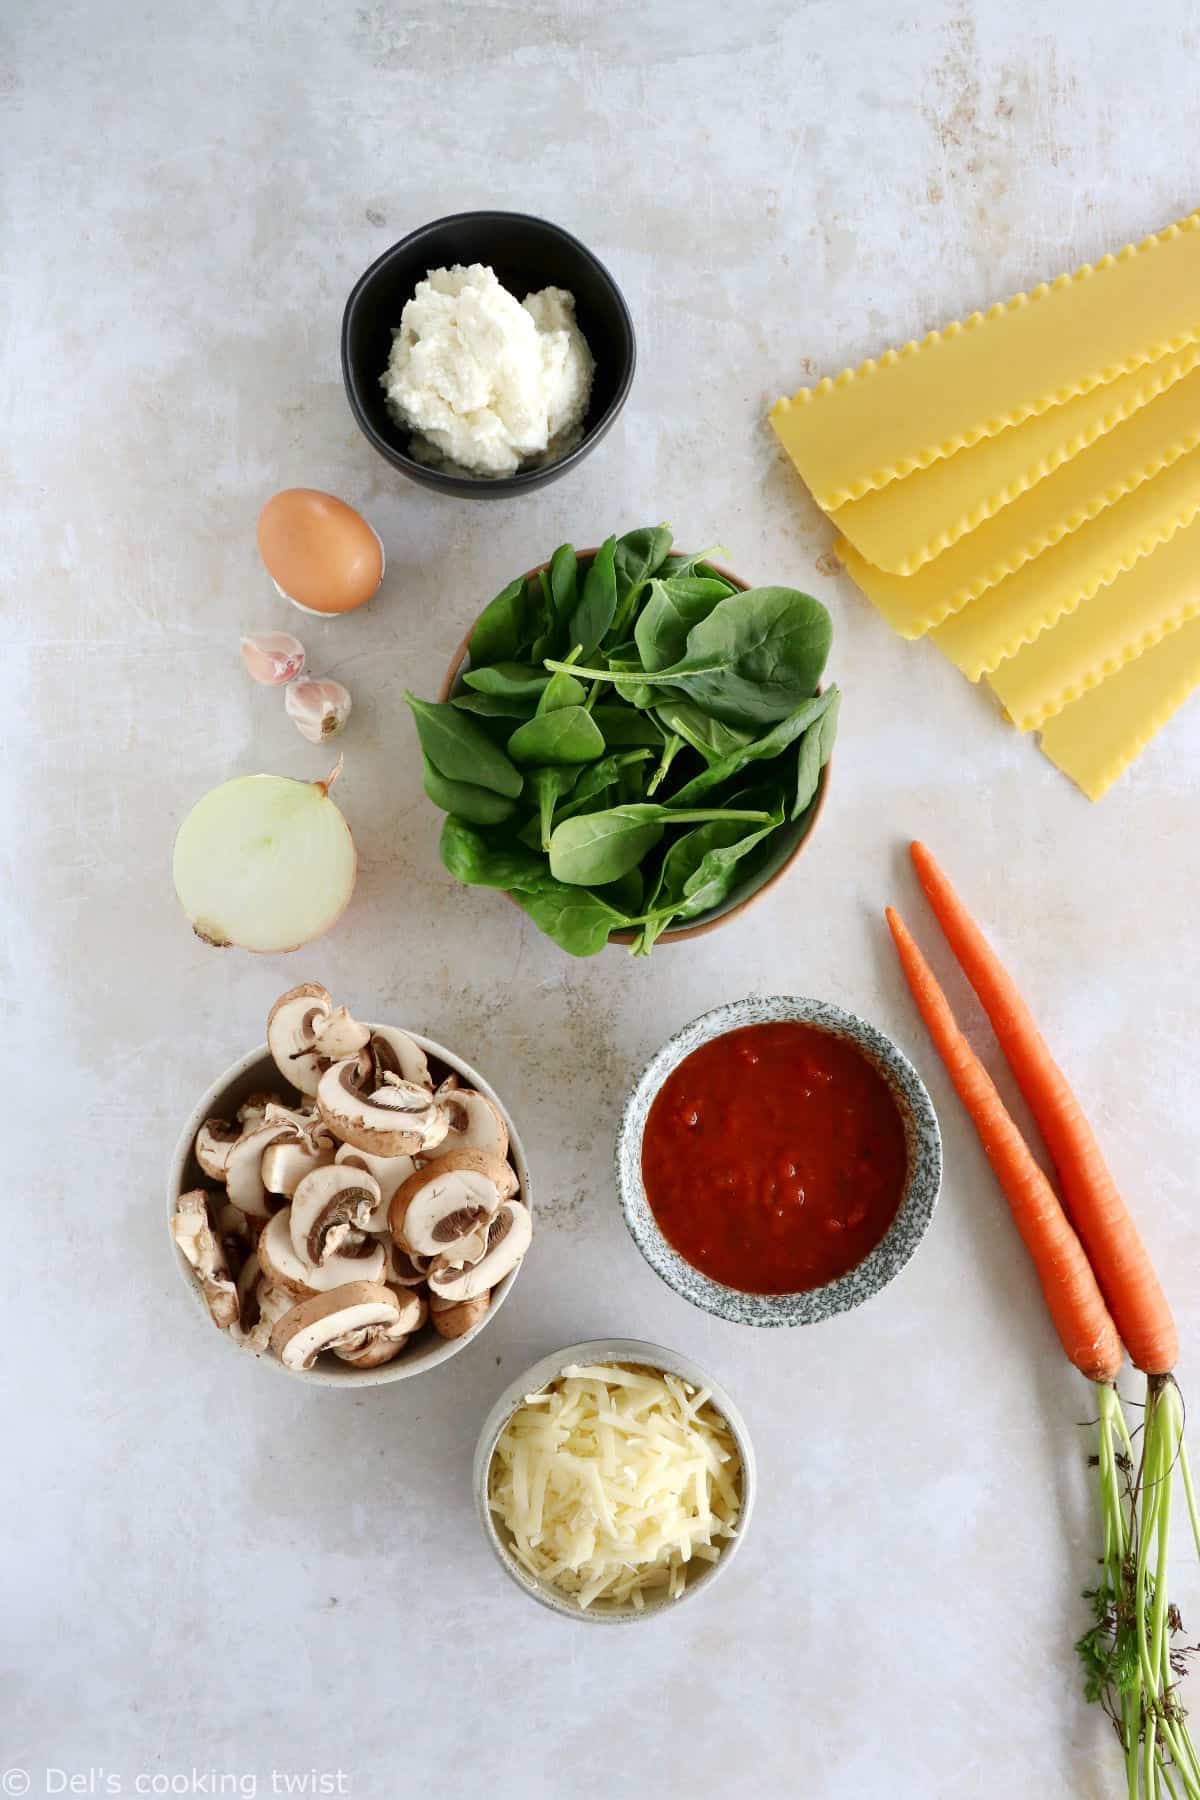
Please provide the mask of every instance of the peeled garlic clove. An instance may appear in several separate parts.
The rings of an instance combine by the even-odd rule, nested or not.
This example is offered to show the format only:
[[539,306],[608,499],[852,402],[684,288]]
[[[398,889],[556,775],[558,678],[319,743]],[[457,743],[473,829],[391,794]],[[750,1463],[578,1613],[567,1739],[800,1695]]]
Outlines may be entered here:
[[293,636],[285,632],[272,631],[242,636],[241,641],[241,656],[247,670],[255,681],[265,685],[282,685],[294,681],[303,671],[306,659],[305,647]]
[[341,731],[350,713],[352,702],[350,694],[344,686],[335,680],[310,678],[294,682],[285,692],[285,709],[301,734],[312,743],[319,743]]

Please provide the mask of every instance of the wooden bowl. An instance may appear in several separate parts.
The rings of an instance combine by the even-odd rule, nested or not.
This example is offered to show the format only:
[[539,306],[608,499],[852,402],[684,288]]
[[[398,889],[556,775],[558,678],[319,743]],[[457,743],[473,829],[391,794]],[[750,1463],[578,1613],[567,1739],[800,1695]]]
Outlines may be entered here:
[[[799,820],[786,822],[772,840],[771,853],[757,869],[736,885],[724,902],[688,925],[666,929],[656,940],[655,947],[684,942],[707,934],[740,915],[778,883],[787,874],[809,840],[824,809],[829,781],[831,762],[822,769],[815,797]],[[463,676],[469,664],[469,647],[475,624],[471,625],[454,652],[439,690],[438,700],[445,703],[461,690]],[[714,561],[707,564],[738,589],[746,591],[752,584]],[[628,946],[635,942],[637,934],[634,930],[618,930],[610,934],[609,943]],[[580,560],[595,556],[597,546],[577,552]],[[524,580],[549,567],[548,561],[526,572]]]

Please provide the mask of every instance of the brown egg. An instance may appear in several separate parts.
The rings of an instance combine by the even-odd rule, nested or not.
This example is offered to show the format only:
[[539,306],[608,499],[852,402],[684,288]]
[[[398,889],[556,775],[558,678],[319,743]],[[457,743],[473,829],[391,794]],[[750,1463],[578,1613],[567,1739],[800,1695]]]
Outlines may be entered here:
[[306,612],[334,616],[356,609],[375,595],[384,573],[384,551],[378,536],[359,513],[333,495],[306,488],[292,488],[276,494],[262,509],[256,530],[260,556],[280,593]]

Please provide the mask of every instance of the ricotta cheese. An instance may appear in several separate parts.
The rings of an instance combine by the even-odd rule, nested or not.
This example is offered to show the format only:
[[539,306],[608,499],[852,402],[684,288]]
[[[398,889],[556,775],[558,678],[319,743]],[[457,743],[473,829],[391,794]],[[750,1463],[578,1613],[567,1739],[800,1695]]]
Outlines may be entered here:
[[592,386],[594,360],[576,322],[574,296],[551,286],[518,302],[489,267],[476,264],[431,271],[405,306],[382,381],[390,414],[414,435],[412,453],[421,460],[491,476],[509,475],[532,463],[556,460],[579,441]]

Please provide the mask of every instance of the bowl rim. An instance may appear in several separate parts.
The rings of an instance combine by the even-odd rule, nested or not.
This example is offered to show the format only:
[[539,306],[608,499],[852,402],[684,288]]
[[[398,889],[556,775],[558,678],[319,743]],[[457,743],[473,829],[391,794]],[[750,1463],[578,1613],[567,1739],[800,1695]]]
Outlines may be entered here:
[[[640,1072],[623,1107],[614,1150],[614,1171],[621,1212],[630,1234],[646,1262],[673,1291],[697,1307],[732,1323],[763,1328],[815,1324],[859,1306],[890,1284],[908,1264],[928,1231],[940,1191],[943,1168],[941,1131],[931,1097],[915,1067],[890,1037],[873,1024],[831,1003],[804,996],[751,996],[721,1005],[687,1022],[669,1037]],[[664,1237],[649,1206],[641,1176],[641,1146],[645,1117],[667,1077],[696,1048],[743,1026],[787,1021],[812,1025],[849,1040],[870,1060],[887,1082],[905,1125],[909,1169],[900,1205],[886,1233],[862,1261],[846,1273],[818,1287],[785,1294],[750,1294],[718,1282],[687,1261]]]
[[[441,491],[462,497],[500,495],[511,497],[536,488],[574,466],[607,434],[625,404],[637,370],[637,342],[631,311],[617,282],[601,259],[573,233],[542,216],[517,210],[483,208],[445,214],[414,229],[377,255],[352,286],[343,310],[340,338],[340,357],[345,393],[356,423],[366,439],[390,464],[431,490]],[[484,219],[516,221],[539,228],[551,237],[570,245],[593,269],[608,291],[621,324],[627,347],[617,385],[608,406],[572,449],[549,464],[532,466],[509,475],[488,477],[465,471],[442,470],[418,461],[381,434],[368,417],[359,393],[360,375],[351,358],[349,344],[352,325],[362,298],[375,277],[396,257],[415,248],[421,239],[441,229]]]
[[[270,1352],[257,1353],[213,1325],[205,1301],[183,1254],[171,1238],[172,1258],[208,1331],[226,1341],[231,1349],[294,1380],[320,1386],[353,1390],[414,1378],[448,1361],[480,1336],[505,1302],[523,1267],[524,1259],[492,1289],[492,1302],[481,1320],[458,1339],[438,1339],[417,1359],[404,1355],[376,1369],[358,1369],[349,1364],[333,1369],[316,1364],[309,1370],[290,1370]],[[224,1094],[260,1064],[266,1064],[286,1087],[265,1043],[237,1059],[202,1095],[182,1128],[169,1163],[166,1189],[168,1237],[177,1199],[184,1191],[185,1173],[199,1126],[209,1117],[220,1116],[219,1107]],[[525,1148],[508,1108],[489,1082],[465,1060],[436,1041],[404,1026],[398,1027],[426,1052],[456,1071],[498,1107],[510,1132],[509,1153],[517,1173],[521,1200],[533,1211],[531,1179]],[[364,1021],[373,1030],[379,1022]]]
[[[807,828],[780,865],[759,885],[726,910],[698,922],[665,930],[655,941],[655,947],[681,943],[704,936],[741,915],[782,881],[813,837],[825,809],[833,759],[832,755],[820,772],[816,794],[810,804]],[[438,701],[443,704],[451,699],[468,657],[471,637],[485,607],[468,628],[452,655],[438,691]],[[713,558],[704,558],[705,563],[741,591],[748,591],[752,584]],[[608,945],[630,946],[635,942],[636,933],[628,928],[610,932]],[[527,580],[550,567],[549,559],[526,571],[520,579]],[[576,551],[577,558],[594,557],[600,546],[593,546]],[[517,904],[506,890],[497,890],[512,906]],[[818,683],[817,694],[824,690]],[[671,554],[689,554],[672,550]]]
[[[488,1412],[477,1438],[472,1474],[476,1511],[483,1533],[501,1567],[527,1597],[560,1616],[579,1623],[610,1625],[645,1622],[672,1613],[685,1602],[709,1590],[740,1550],[750,1526],[757,1490],[757,1466],[752,1438],[742,1413],[725,1387],[685,1353],[646,1340],[616,1337],[584,1340],[544,1356],[506,1386]],[[700,1578],[688,1583],[676,1601],[659,1600],[639,1611],[632,1607],[583,1611],[520,1566],[503,1543],[488,1503],[488,1478],[496,1444],[507,1421],[528,1393],[537,1391],[558,1376],[567,1365],[577,1362],[641,1363],[709,1389],[712,1402],[728,1423],[738,1451],[742,1470],[742,1504],[737,1531],[717,1559]]]

